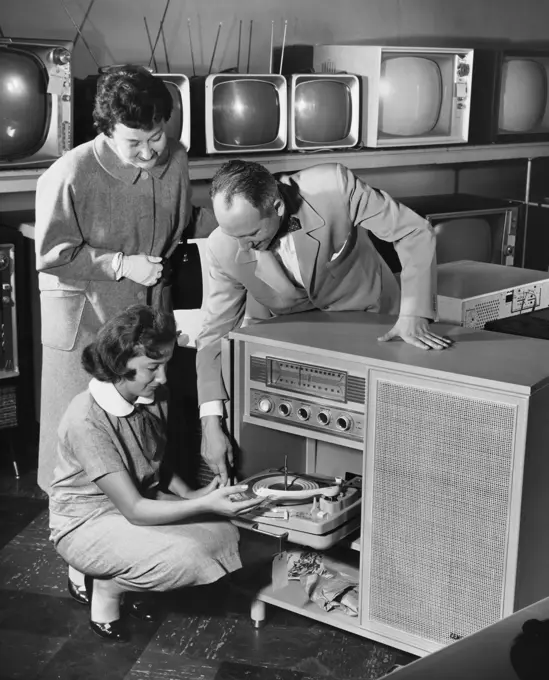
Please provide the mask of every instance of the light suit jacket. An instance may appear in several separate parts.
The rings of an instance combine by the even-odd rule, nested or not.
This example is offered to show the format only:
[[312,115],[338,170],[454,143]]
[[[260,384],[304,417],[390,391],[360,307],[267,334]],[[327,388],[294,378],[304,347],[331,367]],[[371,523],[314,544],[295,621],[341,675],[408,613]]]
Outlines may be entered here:
[[[341,164],[324,164],[278,178],[288,211],[299,219],[302,229],[291,233],[305,289],[294,286],[274,259],[264,268],[262,253],[240,250],[237,241],[218,228],[208,238],[209,290],[205,322],[197,341],[197,367],[199,403],[227,398],[221,374],[221,339],[243,323],[247,292],[274,316],[315,309],[334,311],[366,310],[372,312],[418,316],[432,319],[436,318],[436,279],[435,236],[429,223],[382,191],[369,187]],[[373,245],[367,230],[384,240],[393,242],[402,264],[401,293],[394,276]]]

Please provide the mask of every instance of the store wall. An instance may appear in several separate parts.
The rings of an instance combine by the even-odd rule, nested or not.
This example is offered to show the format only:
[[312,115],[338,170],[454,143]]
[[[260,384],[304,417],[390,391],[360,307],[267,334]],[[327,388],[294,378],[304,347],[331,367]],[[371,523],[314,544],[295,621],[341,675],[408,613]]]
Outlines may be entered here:
[[[239,65],[241,70],[260,72],[269,69],[271,25],[274,21],[276,47],[282,40],[284,21],[287,21],[286,41],[288,45],[321,42],[354,42],[396,44],[477,46],[503,44],[549,45],[546,28],[549,18],[549,2],[541,0],[369,0],[186,0],[171,0],[164,25],[170,69],[191,75],[194,71],[199,74],[208,73],[220,23],[219,37],[211,70],[215,72]],[[143,18],[146,17],[154,40],[166,5],[166,0],[95,0],[82,31],[99,65],[128,62],[148,63],[150,54]],[[452,192],[458,190],[512,198],[523,197],[525,172],[524,161],[480,167],[461,167],[458,173],[449,167],[394,169],[359,173],[369,182],[399,196]],[[72,39],[77,33],[59,0],[18,0],[3,3],[0,20],[4,35]],[[80,37],[75,50],[74,71],[79,78],[95,71],[97,67]],[[3,211],[31,208],[35,197],[28,193],[2,197]],[[70,14],[80,25],[91,0],[64,0]],[[159,69],[165,68],[164,51],[160,40],[156,51]],[[197,200],[206,199],[207,187],[196,185]],[[188,31],[189,19],[193,46],[192,57]],[[239,49],[240,25],[242,29]]]
[[[490,43],[547,43],[547,23],[549,19],[549,3],[543,0],[383,0],[213,0],[171,0],[164,25],[169,58],[172,68],[192,74],[192,63],[188,32],[188,18],[190,22],[196,73],[206,73],[209,67],[219,25],[222,21],[212,72],[237,65],[239,27],[242,20],[240,67],[247,67],[251,20],[250,71],[259,72],[268,68],[271,22],[275,21],[275,45],[282,42],[283,22],[287,21],[286,44],[334,42],[363,42],[391,44],[446,44],[474,46]],[[150,55],[143,18],[147,18],[151,32],[155,37],[167,0],[95,0],[84,28],[84,35],[100,65],[133,61],[147,61]],[[15,0],[3,3],[0,19],[5,36],[73,38],[76,32],[59,0]],[[81,76],[95,71],[95,64],[80,40],[76,54],[76,75]],[[64,0],[76,23],[80,23],[91,0]],[[163,51],[159,42],[158,56],[163,65]]]

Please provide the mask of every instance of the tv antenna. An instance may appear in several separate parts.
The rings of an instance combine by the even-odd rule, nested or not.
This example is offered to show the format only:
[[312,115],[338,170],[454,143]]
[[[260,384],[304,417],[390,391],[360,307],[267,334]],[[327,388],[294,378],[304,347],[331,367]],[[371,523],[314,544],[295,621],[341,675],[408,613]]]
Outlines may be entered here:
[[208,76],[211,72],[216,51],[219,38],[220,32],[222,26],[222,22],[219,22],[217,33],[215,41],[211,59],[208,71]]
[[146,32],[148,41],[152,56],[154,68],[156,72],[158,72],[158,68],[156,60],[156,58],[154,57],[152,41],[147,21],[146,17],[144,16],[143,18]]
[[162,26],[162,31],[161,33],[165,58],[167,73],[171,73],[170,65],[168,55],[167,47],[164,29]]
[[85,37],[82,32],[80,27],[75,22],[63,0],[59,0],[65,12],[78,33],[82,39],[85,46],[96,65],[99,71],[100,67],[101,68],[90,47]]
[[274,30],[274,20],[272,20],[271,23],[271,33],[270,44],[269,65],[269,74],[272,74],[273,60],[273,52]]
[[248,49],[247,68],[246,73],[249,73],[250,64],[251,46],[252,38],[253,24],[253,20],[250,20],[249,39]]
[[240,20],[239,23],[238,43],[237,62],[236,69],[238,73],[240,70],[240,58],[241,46],[242,24],[242,20]]
[[[93,6],[95,2],[95,0],[90,0],[90,2],[84,16],[80,25],[80,30],[82,31],[85,24],[87,20]],[[80,32],[77,32],[73,40],[73,46],[75,47],[77,43],[80,36]]]
[[163,26],[167,13],[171,0],[167,0],[166,4],[161,20],[159,30],[158,30],[154,44],[152,48],[151,58],[150,58],[148,66],[150,67],[152,62],[153,62],[154,56],[155,51],[163,29]]
[[284,20],[284,28],[282,45],[281,50],[280,63],[279,74],[282,74],[283,62],[285,46],[288,20]]
[[192,66],[193,72],[193,76],[196,76],[195,66],[194,55],[192,40],[191,25],[191,20],[189,17],[187,21],[188,27],[189,41],[191,56]]

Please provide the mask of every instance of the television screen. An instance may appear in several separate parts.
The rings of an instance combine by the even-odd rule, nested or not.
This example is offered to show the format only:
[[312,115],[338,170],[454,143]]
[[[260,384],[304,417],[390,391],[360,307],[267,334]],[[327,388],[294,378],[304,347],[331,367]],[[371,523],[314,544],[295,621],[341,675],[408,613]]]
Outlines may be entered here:
[[293,149],[316,149],[350,147],[355,146],[358,141],[360,106],[359,80],[356,76],[345,74],[330,75],[322,74],[290,75],[290,103],[288,109],[288,121],[289,133],[288,148]]
[[189,80],[184,74],[170,74],[158,73],[160,74],[152,74],[163,80],[172,97],[173,107],[170,118],[166,124],[166,134],[170,138],[180,141],[183,145],[188,150],[190,146],[191,113]]
[[[433,225],[436,238],[436,255],[438,264],[459,260],[471,260],[485,262],[492,262],[493,252],[493,245],[492,241],[497,239],[497,234],[490,221],[484,217],[475,217],[456,217],[452,219],[444,219]],[[499,247],[501,252],[501,243]]]
[[368,86],[362,116],[362,144],[371,147],[388,147],[462,143],[468,141],[469,108],[471,89],[473,50],[454,48],[404,47],[359,45],[319,45],[314,47],[313,64],[316,72],[333,73],[347,72],[362,76]]
[[178,140],[181,136],[183,121],[182,106],[179,91],[173,83],[168,82],[166,85],[172,97],[173,105],[172,113],[169,120],[166,125],[166,133],[168,137]]
[[[541,61],[530,58],[518,58],[508,57],[503,60],[501,75],[499,111],[499,128],[501,133],[527,133],[537,131],[544,122],[544,118],[548,118],[548,66]],[[549,127],[546,120],[546,130]]]
[[475,59],[470,127],[471,131],[470,140],[477,144],[495,143],[517,143],[549,140],[549,50],[492,50],[475,50]]
[[41,41],[1,38],[0,43],[0,168],[35,167],[49,164],[71,147],[72,107],[71,103],[72,83],[70,67],[70,41]]
[[298,139],[317,144],[324,144],[343,139],[349,134],[351,118],[351,93],[346,85],[333,80],[328,80],[322,82],[312,81],[306,82],[297,86],[295,95],[296,135]]
[[224,153],[238,153],[264,151],[277,151],[285,148],[287,139],[287,87],[285,78],[281,75],[269,74],[251,74],[221,73],[192,79],[191,88],[193,115],[193,129],[192,144],[194,152],[204,152],[209,154]]
[[259,80],[234,80],[227,82],[221,82],[213,87],[213,127],[215,140],[222,145],[237,147],[260,146],[273,143],[277,137],[280,124],[281,113],[278,92],[272,83]]
[[[508,201],[466,194],[453,194],[405,198],[400,201],[425,218],[430,222],[436,237],[436,255],[438,264],[462,260],[466,260],[505,265],[515,265],[515,253],[521,208],[519,204]],[[381,241],[374,236],[370,235],[378,251],[395,273],[401,270],[401,265],[392,243]]]
[[411,57],[394,57],[383,60],[381,64],[379,130],[382,134],[406,137],[431,134],[439,119],[443,97],[442,75],[438,64],[429,58]]
[[17,50],[0,51],[0,100],[1,104],[0,149],[0,159],[19,158],[31,155],[41,146],[48,127],[50,112],[47,91],[47,73],[42,64],[31,54]]

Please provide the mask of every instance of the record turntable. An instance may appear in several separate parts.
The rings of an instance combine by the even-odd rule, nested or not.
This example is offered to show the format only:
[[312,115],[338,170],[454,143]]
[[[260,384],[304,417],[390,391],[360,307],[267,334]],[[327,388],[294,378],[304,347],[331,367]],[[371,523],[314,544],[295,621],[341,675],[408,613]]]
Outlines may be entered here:
[[348,475],[349,479],[331,478],[271,469],[252,476],[239,483],[248,485],[248,489],[232,496],[236,500],[260,497],[265,501],[251,511],[240,516],[236,524],[244,528],[278,536],[285,535],[288,541],[321,550],[330,547],[357,529],[360,524],[362,478],[357,475]]

